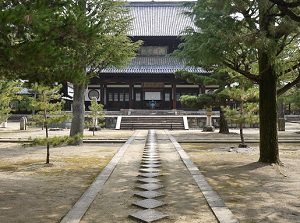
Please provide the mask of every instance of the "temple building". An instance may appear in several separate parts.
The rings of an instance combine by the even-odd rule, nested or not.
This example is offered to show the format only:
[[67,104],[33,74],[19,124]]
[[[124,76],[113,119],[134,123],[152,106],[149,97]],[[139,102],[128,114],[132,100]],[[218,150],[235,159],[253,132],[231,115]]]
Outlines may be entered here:
[[181,42],[180,35],[185,28],[193,25],[192,21],[187,16],[183,15],[185,9],[181,2],[130,2],[128,6],[133,17],[132,30],[127,34],[133,41],[142,40],[143,44],[139,50],[137,55],[126,69],[121,70],[114,68],[106,69],[101,72],[99,76],[92,79],[86,91],[85,102],[87,107],[89,105],[92,97],[96,97],[99,103],[103,103],[107,111],[119,111],[123,109],[147,109],[170,110],[180,110],[189,109],[180,104],[180,96],[185,95],[196,95],[210,91],[209,86],[201,86],[188,83],[184,80],[174,78],[174,73],[179,70],[185,70],[194,72],[200,75],[209,75],[209,73],[201,68],[189,67],[170,55]]

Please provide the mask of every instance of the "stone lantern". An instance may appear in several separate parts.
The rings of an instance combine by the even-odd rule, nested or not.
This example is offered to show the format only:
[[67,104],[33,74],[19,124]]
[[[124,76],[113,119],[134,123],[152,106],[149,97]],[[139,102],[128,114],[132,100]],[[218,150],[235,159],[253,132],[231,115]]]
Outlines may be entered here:
[[206,132],[214,132],[215,128],[216,127],[212,126],[212,116],[213,112],[212,111],[212,107],[207,107],[206,110],[207,119],[206,120],[206,126],[203,127],[203,131]]

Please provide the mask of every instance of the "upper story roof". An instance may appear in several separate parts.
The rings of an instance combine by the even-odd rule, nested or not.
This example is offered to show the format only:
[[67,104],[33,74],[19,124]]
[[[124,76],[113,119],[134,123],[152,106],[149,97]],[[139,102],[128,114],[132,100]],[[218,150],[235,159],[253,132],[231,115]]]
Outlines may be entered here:
[[130,36],[179,36],[182,31],[187,27],[194,27],[192,20],[182,13],[188,9],[183,6],[183,2],[130,2],[127,7],[129,7],[133,18],[132,30],[127,34]]
[[126,68],[125,69],[109,68],[103,70],[102,73],[120,73],[125,74],[129,73],[148,74],[173,74],[177,71],[183,70],[186,71],[193,72],[201,74],[208,74],[209,72],[200,67],[196,68],[197,67],[190,67],[186,66],[183,62],[178,61],[176,58],[167,56],[159,56],[155,57],[137,57],[133,59],[130,65]]

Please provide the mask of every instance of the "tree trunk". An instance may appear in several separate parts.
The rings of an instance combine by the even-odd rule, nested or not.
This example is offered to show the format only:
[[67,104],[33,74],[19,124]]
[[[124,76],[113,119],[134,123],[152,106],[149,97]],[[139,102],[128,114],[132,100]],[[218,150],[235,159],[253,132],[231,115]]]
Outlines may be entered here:
[[243,148],[247,147],[245,144],[244,136],[243,129],[243,123],[239,123],[240,133],[241,145],[240,143],[239,148]]
[[[240,121],[239,124],[240,133],[241,145],[240,143],[239,148],[244,148],[246,147],[244,139],[243,126],[244,122]],[[245,114],[244,113],[244,103],[245,102],[241,101],[240,106],[240,114],[242,118]]]
[[[48,126],[47,115],[47,111],[48,110],[44,109],[44,115],[45,123],[42,125],[45,125],[45,129],[46,139],[48,140],[49,138]],[[50,147],[49,140],[48,142],[47,140],[46,150],[47,148],[46,163],[47,164],[51,163],[50,162]],[[44,96],[44,91],[43,94]]]
[[[46,157],[46,164],[49,164],[50,162],[50,146],[49,142],[47,142],[46,149],[47,150]],[[48,141],[49,137],[48,130],[48,125],[46,121],[45,128],[46,134],[46,138]]]
[[46,164],[49,164],[50,162],[50,146],[48,141],[47,143],[47,153],[46,160]]
[[261,53],[259,61],[260,80],[259,91],[259,104],[260,138],[260,156],[259,161],[265,163],[280,163],[279,154],[278,143],[277,120],[277,94],[276,90],[277,80],[273,67],[270,63],[270,59],[267,53]]
[[[85,110],[84,99],[86,86],[85,83],[80,83],[82,84],[74,84],[73,87],[74,91],[73,100],[73,117],[71,125],[70,134],[71,137],[76,135],[79,134],[82,136],[83,136],[84,128],[84,116]],[[75,145],[79,145],[83,143],[82,140],[82,138],[74,143]]]
[[228,134],[229,132],[228,124],[226,119],[225,118],[225,113],[222,108],[220,108],[220,112],[219,127],[220,125],[219,129],[219,133]]
[[272,50],[270,51],[272,44],[277,44],[274,41],[273,32],[276,22],[272,17],[268,16],[272,4],[268,1],[258,0],[259,14],[259,24],[261,33],[267,38],[258,50],[259,58],[259,73],[260,77],[259,88],[259,114],[260,136],[260,156],[259,161],[265,163],[275,163],[279,164],[280,162],[279,156],[278,141],[277,120],[278,116],[277,101],[277,76],[274,69],[275,63],[274,59],[276,56]]

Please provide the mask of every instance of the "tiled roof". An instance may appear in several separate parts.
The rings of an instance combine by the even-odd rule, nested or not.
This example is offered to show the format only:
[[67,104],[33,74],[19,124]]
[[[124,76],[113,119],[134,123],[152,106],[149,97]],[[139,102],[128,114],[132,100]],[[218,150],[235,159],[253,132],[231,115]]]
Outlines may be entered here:
[[186,8],[183,7],[182,2],[169,2],[171,3],[163,2],[143,2],[145,3],[137,2],[131,2],[128,6],[134,19],[133,18],[132,30],[127,34],[130,36],[179,36],[182,31],[187,27],[194,27],[192,20],[183,14]]
[[205,74],[209,73],[209,72],[201,68],[186,67],[183,63],[178,61],[176,58],[167,56],[165,56],[160,57],[137,57],[133,59],[131,64],[126,68],[120,70],[116,68],[108,68],[102,71],[102,73],[136,73],[143,74],[141,73],[148,74],[174,74],[176,71],[180,70],[184,70],[192,72]]

